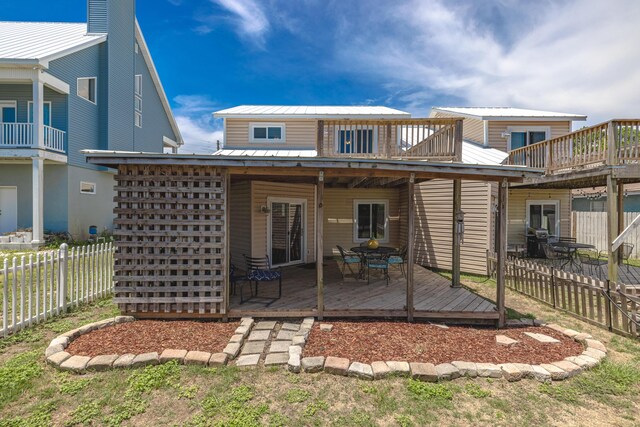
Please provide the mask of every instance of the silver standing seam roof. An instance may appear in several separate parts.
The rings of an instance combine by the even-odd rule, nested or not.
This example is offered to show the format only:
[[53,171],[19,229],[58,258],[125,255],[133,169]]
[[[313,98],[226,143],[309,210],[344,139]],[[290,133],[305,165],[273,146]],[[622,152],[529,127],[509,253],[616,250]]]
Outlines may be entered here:
[[242,105],[218,111],[214,113],[214,117],[219,118],[270,118],[285,119],[289,118],[328,119],[357,118],[370,119],[396,118],[400,119],[412,117],[410,113],[395,109],[383,106],[306,106],[260,105]]
[[503,120],[524,119],[567,120],[583,121],[587,119],[587,115],[568,113],[537,110],[507,107],[433,107],[432,110],[437,112],[452,113],[467,117],[477,118],[483,120]]

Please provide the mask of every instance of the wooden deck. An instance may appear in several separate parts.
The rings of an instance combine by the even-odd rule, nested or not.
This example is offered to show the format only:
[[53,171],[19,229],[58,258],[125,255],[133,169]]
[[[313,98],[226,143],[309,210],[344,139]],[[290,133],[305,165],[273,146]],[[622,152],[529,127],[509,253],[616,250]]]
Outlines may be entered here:
[[[391,279],[388,286],[379,276],[373,277],[369,285],[366,280],[357,280],[351,277],[342,279],[337,260],[325,260],[324,275],[325,279],[324,292],[324,317],[406,317],[406,280],[397,269],[393,269],[390,273]],[[267,317],[305,316],[317,314],[317,289],[315,283],[315,264],[311,265],[284,268],[282,296],[279,300],[272,297],[277,295],[277,283],[263,284],[259,296],[240,304],[239,291],[242,286],[239,282],[236,294],[231,297],[229,317],[248,315]],[[420,266],[414,266],[414,305],[416,318],[445,319],[498,319],[498,314],[495,304],[479,296],[465,288],[452,288],[448,279]],[[247,297],[250,289],[245,283],[243,291]]]

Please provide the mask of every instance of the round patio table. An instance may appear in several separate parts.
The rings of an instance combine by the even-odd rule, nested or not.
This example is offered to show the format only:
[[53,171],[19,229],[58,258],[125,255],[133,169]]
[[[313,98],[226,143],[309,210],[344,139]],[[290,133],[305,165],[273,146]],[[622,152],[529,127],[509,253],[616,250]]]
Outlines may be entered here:
[[570,259],[568,263],[564,263],[567,264],[572,265],[578,268],[581,266],[577,263],[575,259],[577,252],[577,250],[582,249],[595,249],[594,245],[582,243],[564,241],[560,241],[556,242],[550,244],[552,247],[566,249],[569,255]]
[[393,247],[384,246],[380,246],[375,249],[369,248],[366,246],[357,246],[349,249],[353,252],[364,254],[364,255],[369,254],[382,254],[387,255],[398,251],[398,249]]

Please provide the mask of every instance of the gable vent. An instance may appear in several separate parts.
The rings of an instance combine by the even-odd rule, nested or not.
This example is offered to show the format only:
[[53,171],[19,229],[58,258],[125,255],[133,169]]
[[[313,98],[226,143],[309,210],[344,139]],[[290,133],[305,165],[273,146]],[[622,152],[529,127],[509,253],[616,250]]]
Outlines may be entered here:
[[108,33],[108,21],[107,0],[88,0],[87,24],[88,33],[93,34]]

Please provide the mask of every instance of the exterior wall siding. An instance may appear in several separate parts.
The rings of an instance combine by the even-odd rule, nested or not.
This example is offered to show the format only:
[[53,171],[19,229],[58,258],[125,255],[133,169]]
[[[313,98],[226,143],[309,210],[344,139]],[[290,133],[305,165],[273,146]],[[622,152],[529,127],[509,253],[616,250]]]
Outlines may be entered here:
[[[571,132],[571,121],[489,121],[488,127],[489,141],[489,146],[506,152],[508,149],[508,138],[502,136],[502,132],[506,132],[508,127],[549,127],[551,132],[550,138],[553,138],[564,135]],[[464,124],[466,126],[466,119]]]
[[242,182],[232,183],[230,187],[229,199],[230,213],[230,241],[231,261],[238,269],[245,270],[245,265],[244,255],[250,256],[252,253],[251,247],[252,241],[252,224],[251,181],[243,181]]
[[[68,223],[68,230],[74,238],[87,239],[89,235],[89,226],[95,225],[100,232],[113,230],[113,212],[115,205],[113,199],[116,194],[114,190],[115,181],[113,173],[105,171],[97,171],[80,167],[68,166],[68,176],[66,182],[68,194],[68,205],[73,208],[69,210]],[[96,183],[96,194],[86,194],[80,193],[80,185],[82,181]],[[47,179],[45,170],[45,181]]]
[[[316,126],[317,121],[313,119],[264,120],[246,119],[225,119],[226,124],[225,143],[225,148],[261,148],[266,147],[270,148],[293,149],[297,148],[310,149],[315,149],[316,145]],[[249,137],[250,123],[258,123],[256,122],[277,123],[284,123],[285,127],[285,143],[266,143],[262,144],[249,142]]]
[[[32,84],[0,84],[0,100],[7,101],[17,101],[17,122],[24,123],[28,123],[28,104],[32,99]],[[51,102],[51,126],[67,132],[68,114],[67,95],[59,93],[45,86],[44,91],[44,102]]]
[[561,190],[509,189],[508,212],[507,239],[509,244],[524,244],[526,241],[525,235],[526,231],[526,206],[527,200],[558,200],[560,212],[560,232],[561,236],[571,236],[571,190]]
[[[463,138],[480,144],[484,144],[484,125],[482,120],[473,118],[465,117],[463,121]],[[455,114],[436,111],[434,116],[438,118],[446,118],[461,117]]]

